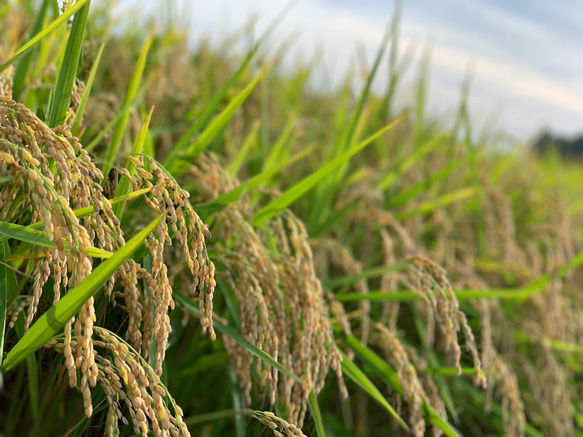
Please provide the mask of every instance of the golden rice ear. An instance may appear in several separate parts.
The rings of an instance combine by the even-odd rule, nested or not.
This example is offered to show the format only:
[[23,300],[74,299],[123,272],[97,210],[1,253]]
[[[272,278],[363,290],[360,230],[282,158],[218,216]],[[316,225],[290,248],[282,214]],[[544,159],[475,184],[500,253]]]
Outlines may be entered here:
[[[423,404],[426,403],[435,409],[441,417],[448,417],[445,405],[439,395],[435,396],[438,392],[430,377],[424,379],[417,373],[427,368],[427,364],[416,354],[414,349],[405,347],[401,342],[396,332],[388,329],[381,324],[376,323],[374,327],[374,332],[372,336],[372,342],[381,349],[383,355],[396,370],[404,393],[404,399],[409,407],[409,424],[412,428],[413,435],[420,437],[426,435],[426,423],[424,417]],[[441,430],[435,427],[434,434],[442,435]],[[434,396],[429,397],[428,392]]]
[[[266,392],[272,404],[277,402],[285,408],[287,420],[299,428],[304,424],[309,393],[313,390],[317,394],[323,389],[325,377],[332,368],[339,380],[342,395],[346,396],[340,365],[341,357],[336,348],[329,317],[329,311],[320,282],[316,275],[312,252],[304,224],[290,212],[284,212],[269,223],[268,230],[277,248],[270,250],[266,241],[251,225],[245,199],[227,206],[215,215],[215,234],[209,244],[217,254],[216,262],[225,268],[225,280],[232,290],[240,309],[240,331],[246,339],[272,356],[297,375],[303,375],[304,385],[270,368],[225,336],[224,343],[248,404],[250,404],[253,381],[249,368],[254,366],[260,377],[259,392]],[[207,201],[237,186],[234,181],[216,160],[203,155],[187,173],[195,178],[201,201]]]
[[[46,234],[54,241],[56,249],[49,248],[34,266],[31,298],[25,300],[28,306],[25,328],[30,326],[39,310],[45,284],[52,278],[54,302],[92,272],[92,259],[86,255],[88,248],[96,247],[112,253],[125,244],[124,233],[100,184],[102,175],[77,139],[63,125],[52,130],[27,108],[8,99],[0,99],[0,161],[13,176],[0,195],[5,202],[14,192],[29,195],[33,202],[17,205],[13,213],[32,214],[31,222],[42,220]],[[145,169],[143,161],[138,159],[138,171],[134,177],[122,172],[135,188],[151,187],[145,202],[155,211],[168,217],[145,242],[152,255],[152,269],[148,271],[131,259],[126,261],[104,288],[104,295],[115,303],[114,285],[120,283],[129,318],[126,336],[137,351],[147,358],[152,340],[156,341],[155,373],[160,376],[171,326],[168,313],[174,306],[167,268],[163,259],[165,250],[172,242],[169,227],[173,230],[188,260],[187,264],[196,284],[193,290],[200,296],[203,329],[208,330],[211,338],[215,337],[212,322],[212,302],[215,285],[214,265],[209,261],[204,242],[209,235],[208,229],[191,207],[186,193],[154,162],[150,162],[149,171]],[[93,297],[82,308],[78,315],[65,325],[62,347],[70,385],[79,389],[82,394],[86,417],[93,415],[92,390],[101,381],[94,341],[96,317]],[[79,220],[73,210],[93,206],[96,212]],[[147,286],[148,295],[139,287],[138,281]],[[169,426],[164,418],[159,429]]]
[[0,97],[6,98],[8,99],[12,99],[12,93],[13,79],[15,68],[13,64],[6,69],[0,73]]
[[[154,435],[180,435],[189,436],[190,434],[182,419],[183,413],[161,381],[155,370],[151,368],[142,356],[115,334],[103,328],[96,326],[94,330],[96,337],[94,344],[101,350],[94,355],[97,371],[95,378],[95,383],[100,385],[104,392],[109,405],[105,428],[115,434],[115,430],[119,428],[119,422],[125,425],[129,423],[122,411],[125,407],[129,412],[131,422],[135,433],[140,434],[152,431]],[[45,346],[61,353],[66,353],[67,345],[58,340],[53,340]],[[81,386],[87,417],[92,414],[91,398],[85,399],[86,395],[83,381]],[[73,345],[77,349],[76,340],[72,340]]]

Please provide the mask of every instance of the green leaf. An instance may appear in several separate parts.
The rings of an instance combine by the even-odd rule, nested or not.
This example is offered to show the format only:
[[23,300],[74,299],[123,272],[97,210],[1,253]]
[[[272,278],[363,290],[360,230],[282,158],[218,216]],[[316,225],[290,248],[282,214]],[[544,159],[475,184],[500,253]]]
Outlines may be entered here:
[[[364,363],[369,365],[374,369],[375,373],[386,385],[390,387],[402,396],[404,394],[402,386],[397,373],[386,361],[369,348],[363,345],[357,338],[340,332],[339,329],[334,329],[343,340],[356,354]],[[428,418],[430,422],[441,429],[447,437],[460,437],[459,433],[446,419],[442,417],[428,404],[424,402],[423,404]]]
[[7,237],[22,241],[35,245],[54,249],[58,247],[47,235],[40,231],[16,224],[0,221],[0,233]]
[[262,185],[286,167],[303,158],[314,151],[318,145],[314,145],[308,147],[290,159],[289,161],[280,163],[278,166],[273,166],[262,173],[244,182],[237,187],[213,200],[202,204],[196,205],[195,209],[199,215],[203,220],[213,213],[221,210],[226,206],[237,201],[243,196],[255,188]]
[[152,38],[148,38],[141,51],[127,88],[122,106],[129,108],[124,113],[116,124],[110,141],[107,146],[104,157],[105,161],[103,169],[103,182],[107,181],[109,173],[113,166],[122,144],[123,137],[125,132],[129,117],[129,109],[132,103],[136,98],[145,67],[148,53],[152,42]]
[[[390,26],[387,26],[382,40],[379,45],[373,65],[362,90],[356,107],[347,125],[342,127],[340,140],[335,142],[331,150],[331,158],[333,159],[339,156],[350,148],[358,138],[358,131],[364,129],[367,119],[363,115],[367,114],[364,110],[370,94],[372,83],[376,75],[383,57],[386,50],[387,44],[392,32]],[[313,228],[325,222],[338,189],[341,185],[340,181],[344,178],[347,168],[347,163],[343,163],[332,172],[328,176],[317,189],[315,198],[312,203],[309,221],[309,229]]]
[[62,24],[67,22],[69,18],[91,0],[78,0],[54,21],[37,34],[26,43],[10,58],[0,66],[0,72],[4,71],[4,70],[38,43],[51,32]]
[[380,190],[385,190],[391,187],[395,182],[399,180],[399,177],[405,173],[430,152],[439,146],[441,146],[447,137],[444,135],[437,135],[439,136],[432,137],[425,142],[416,147],[411,155],[405,158],[390,171],[387,174],[380,182],[378,186]]
[[178,149],[167,158],[163,164],[175,178],[179,178],[198,156],[201,152],[205,150],[218,133],[225,127],[236,111],[247,99],[255,87],[267,73],[268,69],[263,69],[251,82],[250,84],[239,93],[223,111],[222,113],[215,118],[195,141],[189,146],[182,149]]
[[285,147],[289,140],[292,135],[293,130],[297,120],[290,120],[286,125],[283,130],[279,138],[271,148],[269,153],[264,159],[263,167],[263,171],[268,170],[273,167],[279,162],[285,162],[287,159],[289,151],[289,147]]
[[[122,196],[120,196],[110,200],[110,204],[114,205],[120,202],[131,200],[136,198],[151,191],[152,187],[148,187],[141,189]],[[88,207],[80,208],[73,211],[77,218],[83,218],[95,213],[95,206],[90,206]],[[40,221],[25,227],[28,229],[38,230],[44,228],[44,222]],[[0,237],[0,242],[5,241],[9,238],[15,238],[13,237],[3,236],[5,237]],[[47,247],[53,247],[52,245]]]
[[403,429],[410,431],[409,427],[393,408],[365,374],[352,362],[348,358],[341,350],[339,350],[343,358],[342,365],[342,373],[349,378],[360,387],[390,413],[398,422]]
[[242,145],[238,149],[237,153],[230,163],[227,168],[228,173],[233,177],[236,177],[240,169],[244,163],[248,156],[251,149],[257,142],[257,134],[260,126],[260,122],[256,121],[253,125],[249,133],[246,137]]
[[308,399],[308,404],[312,417],[314,421],[316,431],[316,435],[320,437],[325,437],[324,427],[317,399],[315,392],[311,389]]
[[91,91],[93,84],[101,59],[106,43],[103,43],[100,47],[98,52],[94,60],[90,73],[86,82],[84,91],[80,102],[75,115],[75,119],[71,129],[72,134],[76,136],[78,135],[83,116]]
[[[155,107],[152,107],[145,120],[136,139],[132,148],[131,154],[141,154],[142,152],[145,139],[148,132],[149,124]],[[131,184],[128,179],[124,177],[120,181],[116,191],[116,198],[127,194],[131,192]],[[121,221],[125,207],[127,201],[122,201],[114,205],[113,208],[114,213],[118,218]],[[134,175],[136,170],[135,165],[131,160],[128,160],[126,164],[126,168],[132,177]]]
[[287,191],[260,210],[256,212],[253,218],[254,226],[261,227],[276,214],[288,206],[312,188],[325,177],[347,162],[357,153],[400,122],[402,118],[397,118],[396,120],[344,153],[322,167],[289,189]]
[[[301,384],[305,384],[305,382],[268,354],[251,343],[246,339],[235,329],[214,318],[213,321],[213,325],[215,329],[223,334],[228,336],[240,346],[267,364],[275,368],[288,377],[293,379]],[[186,296],[180,292],[174,291],[173,296],[175,300],[181,303],[187,311],[195,315],[200,316],[200,309]]]
[[173,168],[177,161],[180,161],[181,156],[188,147],[188,145],[192,139],[209,121],[222,101],[223,101],[230,89],[234,87],[248,67],[263,42],[267,40],[290,8],[284,8],[275,18],[270,25],[249,51],[241,64],[235,72],[231,75],[227,81],[206,105],[203,111],[197,118],[197,120],[180,139],[166,158],[163,164],[165,168]]
[[116,115],[101,131],[85,148],[89,152],[97,146],[104,137],[113,127],[117,125],[120,120],[128,115],[134,101],[132,101],[127,104],[121,107]]
[[10,252],[7,242],[1,242],[0,245],[0,368],[2,365],[4,350],[4,343],[6,328],[6,319],[8,298],[17,287],[17,283],[14,271],[7,265],[6,260]]
[[[12,95],[15,101],[19,101],[21,93],[22,93],[26,79],[33,57],[32,56],[34,51],[30,50],[21,59],[16,68],[14,75]],[[33,37],[41,31],[46,15],[51,0],[43,0],[42,4],[37,14],[35,20],[30,32],[30,37]]]
[[393,209],[401,206],[427,191],[436,182],[446,177],[462,165],[467,163],[467,157],[454,161],[449,164],[424,180],[410,186],[405,190],[396,194],[388,199],[388,205],[390,209]]
[[8,371],[15,367],[19,362],[46,344],[53,336],[58,334],[66,323],[77,313],[90,297],[94,295],[110,278],[124,261],[140,246],[143,241],[160,223],[165,217],[161,215],[114,253],[112,257],[101,264],[87,277],[59,301],[43,314],[8,353],[4,362],[3,370]]
[[446,206],[453,203],[473,197],[482,192],[482,187],[476,186],[469,186],[453,192],[447,193],[435,199],[430,200],[417,205],[410,209],[396,215],[397,219],[404,219],[417,214],[428,213],[438,208]]
[[[536,295],[542,291],[545,287],[536,285],[513,289],[494,289],[472,290],[454,290],[454,294],[458,300],[484,299],[507,300],[517,301],[526,300]],[[337,301],[344,302],[370,301],[381,302],[386,302],[390,301],[405,302],[418,300],[423,298],[419,294],[411,291],[403,290],[391,292],[372,291],[365,294],[357,293],[337,294],[335,297]]]
[[[0,233],[7,237],[28,243],[38,246],[56,249],[57,245],[43,232],[27,227],[16,224],[0,221]],[[86,248],[88,256],[100,258],[110,258],[112,253],[102,249],[92,247]],[[66,245],[66,251],[70,250]]]
[[75,14],[64,56],[61,63],[55,84],[47,113],[47,122],[50,127],[65,123],[70,100],[75,78],[83,46],[84,33],[90,6],[90,0]]

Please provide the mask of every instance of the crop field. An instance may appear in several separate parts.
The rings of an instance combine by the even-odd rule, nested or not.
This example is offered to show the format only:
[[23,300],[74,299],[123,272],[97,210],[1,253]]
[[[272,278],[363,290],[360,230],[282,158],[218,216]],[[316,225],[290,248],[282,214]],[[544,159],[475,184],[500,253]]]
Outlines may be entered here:
[[[350,77],[334,91],[321,91],[309,83],[319,63],[310,61],[284,73],[279,65],[287,47],[272,47],[277,21],[239,57],[205,43],[190,48],[187,29],[171,21],[111,15],[111,3],[102,1],[4,0],[0,7],[0,436],[329,436],[583,436],[583,234],[583,166],[553,154],[537,155],[521,144],[500,149],[496,132],[474,132],[464,92],[453,97],[460,109],[449,119],[435,119],[426,111],[427,71],[419,67],[417,88],[406,103],[394,99],[409,63],[398,56],[398,16],[392,21],[357,93]],[[383,62],[389,67],[385,94],[372,93],[370,86]]]

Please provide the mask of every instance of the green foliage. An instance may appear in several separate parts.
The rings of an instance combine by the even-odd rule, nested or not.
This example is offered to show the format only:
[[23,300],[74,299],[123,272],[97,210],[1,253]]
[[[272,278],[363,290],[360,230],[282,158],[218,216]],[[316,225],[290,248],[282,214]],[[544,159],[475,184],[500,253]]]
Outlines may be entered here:
[[[467,101],[469,81],[464,84],[456,120],[433,120],[426,107],[430,57],[423,57],[411,102],[395,100],[410,58],[399,59],[398,10],[389,26],[361,91],[353,94],[351,74],[342,88],[326,93],[307,85],[319,58],[280,75],[278,63],[288,50],[286,43],[272,56],[265,50],[281,16],[240,58],[202,42],[190,49],[185,28],[141,16],[133,25],[124,17],[111,17],[109,4],[79,0],[61,10],[50,0],[0,6],[0,30],[11,39],[0,47],[0,384],[7,407],[0,412],[0,432],[4,435],[157,435],[164,426],[181,435],[292,435],[343,436],[420,435],[431,432],[447,435],[579,435],[582,428],[582,383],[581,269],[583,265],[581,167],[552,157],[545,161],[521,149],[498,151],[494,134],[479,140],[472,126]],[[388,55],[387,92],[375,95],[371,87]],[[240,40],[250,29],[246,27],[226,41]],[[112,23],[118,19],[127,24],[112,33]]]

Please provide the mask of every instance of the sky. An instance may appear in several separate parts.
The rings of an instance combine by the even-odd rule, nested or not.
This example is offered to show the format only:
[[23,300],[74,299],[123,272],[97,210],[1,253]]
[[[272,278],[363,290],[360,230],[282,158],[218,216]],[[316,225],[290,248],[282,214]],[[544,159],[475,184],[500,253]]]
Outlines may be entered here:
[[[422,59],[428,56],[429,74],[428,114],[437,118],[453,120],[453,115],[459,106],[462,85],[466,77],[470,76],[469,109],[475,125],[506,132],[519,139],[529,140],[545,129],[567,137],[583,133],[583,2],[576,0],[553,2],[546,0],[403,0],[400,24],[399,58],[410,63],[397,99],[403,104],[412,103]],[[291,38],[294,43],[284,61],[284,68],[292,68],[301,59],[308,60],[317,55],[320,62],[314,82],[319,86],[337,87],[348,70],[363,71],[363,67],[371,65],[395,6],[393,0],[297,0],[272,37],[273,48]],[[255,36],[259,35],[289,2],[276,0],[175,0],[174,11],[187,23],[193,42],[207,37],[217,44],[256,16]],[[121,0],[121,9],[138,4],[140,12],[156,11],[162,0]],[[380,93],[386,81],[387,69],[384,63],[374,88]],[[235,52],[244,48],[242,44],[231,49]]]

